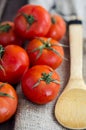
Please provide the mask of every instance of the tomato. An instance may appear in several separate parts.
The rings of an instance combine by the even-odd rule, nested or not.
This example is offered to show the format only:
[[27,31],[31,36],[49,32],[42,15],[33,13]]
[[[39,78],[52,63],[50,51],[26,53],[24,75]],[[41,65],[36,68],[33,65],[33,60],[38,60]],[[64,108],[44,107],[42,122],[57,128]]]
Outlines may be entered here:
[[22,89],[22,90],[24,94],[27,98],[29,100],[35,103],[40,104],[44,104],[49,102],[53,100],[58,94],[60,87],[60,80],[59,76],[51,67],[44,65],[38,65],[34,66],[27,71],[24,75],[22,79],[21,85]]
[[51,15],[51,26],[46,36],[47,37],[51,37],[56,40],[61,40],[61,38],[65,35],[66,31],[66,24],[62,17],[58,15],[53,15],[55,14]]
[[22,45],[23,43],[23,39],[21,38],[17,35],[16,34],[14,27],[14,23],[9,21],[5,21],[7,22],[2,22],[0,25],[0,44],[4,46],[6,46],[12,44]]
[[56,40],[49,38],[45,38],[41,37],[43,38],[36,38],[31,41],[27,44],[26,50],[29,56],[30,60],[30,62],[31,66],[40,64],[43,65],[47,65],[53,68],[54,69],[55,69],[62,63],[64,56],[64,52],[63,47],[59,45],[59,44]]
[[17,94],[15,90],[11,85],[6,83],[0,82],[0,123],[2,123],[6,121],[12,117],[15,113],[17,108],[18,100]]
[[29,66],[29,58],[26,52],[22,47],[15,45],[9,45],[5,47],[2,47],[0,44],[0,81],[5,82],[12,83],[10,84],[15,84],[19,82],[23,74],[27,69]]
[[47,10],[46,11],[43,7],[36,5],[32,5],[28,4],[30,5],[25,5],[19,9],[19,10],[14,20],[15,24],[15,29],[17,33],[18,31],[18,34],[22,37],[26,38],[27,39],[37,36],[42,36],[46,35],[50,27],[51,23],[50,16]]

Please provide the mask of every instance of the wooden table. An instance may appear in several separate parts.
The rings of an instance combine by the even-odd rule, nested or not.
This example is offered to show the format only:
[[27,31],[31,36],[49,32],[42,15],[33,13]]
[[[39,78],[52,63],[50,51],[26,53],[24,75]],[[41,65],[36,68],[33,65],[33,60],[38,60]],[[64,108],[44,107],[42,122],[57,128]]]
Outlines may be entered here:
[[[13,21],[15,15],[18,9],[23,5],[27,3],[27,0],[0,0],[0,21],[11,21],[9,20]],[[15,116],[13,116],[10,120],[2,124],[0,124],[0,130],[13,130],[15,121]]]

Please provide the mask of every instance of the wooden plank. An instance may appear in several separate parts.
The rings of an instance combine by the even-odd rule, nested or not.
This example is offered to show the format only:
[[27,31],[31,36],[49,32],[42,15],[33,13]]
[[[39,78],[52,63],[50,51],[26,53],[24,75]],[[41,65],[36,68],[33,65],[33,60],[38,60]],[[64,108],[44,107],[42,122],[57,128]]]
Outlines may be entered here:
[[[7,20],[12,21],[13,21],[15,17],[15,15],[20,7],[26,4],[27,4],[27,0],[7,0],[7,4],[5,9],[4,10],[2,17],[2,21],[9,21]],[[3,1],[4,0],[2,0],[2,1]]]
[[12,117],[12,118],[4,123],[1,123],[0,126],[0,130],[13,130],[15,121],[15,116]]
[[8,0],[0,0],[0,21],[3,14],[3,12],[5,8],[7,1]]

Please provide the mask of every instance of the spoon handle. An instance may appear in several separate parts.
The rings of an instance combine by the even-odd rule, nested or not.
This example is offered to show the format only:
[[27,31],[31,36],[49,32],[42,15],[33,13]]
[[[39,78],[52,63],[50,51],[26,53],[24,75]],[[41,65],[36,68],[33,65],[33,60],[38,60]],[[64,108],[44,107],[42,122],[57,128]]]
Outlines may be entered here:
[[69,33],[70,47],[70,56],[71,60],[70,73],[70,79],[82,79],[82,60],[83,56],[82,58],[83,51],[82,46],[83,48],[83,35],[82,37],[83,32],[82,29],[83,31],[82,26],[82,22],[78,20],[72,20],[74,21],[70,21],[69,24]]

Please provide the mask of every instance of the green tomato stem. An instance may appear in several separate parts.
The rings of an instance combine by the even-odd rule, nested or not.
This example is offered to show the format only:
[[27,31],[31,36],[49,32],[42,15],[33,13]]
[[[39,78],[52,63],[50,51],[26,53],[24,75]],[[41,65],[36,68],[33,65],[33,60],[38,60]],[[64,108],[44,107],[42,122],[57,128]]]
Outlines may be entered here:
[[28,23],[31,25],[35,22],[34,16],[32,15],[28,15],[24,13],[23,14],[23,15]]
[[3,55],[5,50],[3,46],[1,44],[0,47],[0,57],[1,59]]
[[4,67],[1,65],[0,66],[0,68],[3,72],[5,76],[6,74]]
[[41,75],[40,79],[33,85],[33,88],[37,87],[40,83],[40,81],[44,81],[46,84],[50,84],[52,82],[56,84],[60,84],[60,83],[57,79],[53,79],[52,76],[53,72],[48,73],[48,74],[45,72],[44,71]]
[[13,97],[9,94],[2,92],[0,92],[0,97],[8,97],[14,99],[14,97]]
[[8,24],[3,24],[5,25],[0,25],[0,32],[8,32],[11,28],[12,27]]
[[0,85],[0,89],[3,87],[5,87],[3,86],[7,83],[3,83],[1,84]]
[[39,50],[39,52],[36,58],[36,60],[41,56],[44,49],[47,49],[52,51],[57,55],[61,57],[63,59],[67,61],[68,59],[61,55],[58,51],[53,48],[53,46],[61,46],[61,44],[51,44],[50,41],[51,39],[50,38],[45,42],[42,38],[38,38],[36,39],[40,40],[43,45],[39,46],[41,47],[36,48],[29,52],[29,53],[34,52]]
[[51,21],[53,25],[54,24],[57,22],[55,18],[53,17],[51,17]]

